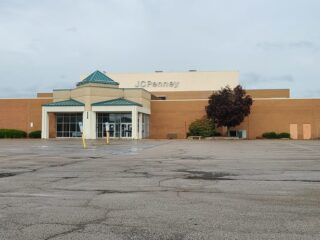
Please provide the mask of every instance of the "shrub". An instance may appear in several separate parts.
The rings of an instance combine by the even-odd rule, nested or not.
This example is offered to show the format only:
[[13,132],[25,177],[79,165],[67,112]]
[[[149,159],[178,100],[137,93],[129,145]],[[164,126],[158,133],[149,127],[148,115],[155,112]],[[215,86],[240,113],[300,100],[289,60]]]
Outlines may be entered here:
[[278,138],[278,134],[274,132],[265,132],[267,133],[263,133],[262,136],[263,138],[270,139],[277,139]]
[[35,131],[29,133],[29,138],[41,138],[41,131],[39,130]]
[[0,138],[23,138],[27,137],[27,133],[23,131],[14,129],[0,129]]
[[282,138],[290,138],[290,133],[283,132],[277,135],[279,136],[277,137]]
[[204,117],[205,118],[199,119],[191,123],[189,127],[189,133],[186,135],[191,136],[196,136],[209,137],[214,136],[215,132],[215,125],[213,121]]
[[270,139],[277,139],[286,138],[290,138],[290,134],[285,132],[283,132],[279,134],[278,134],[274,132],[265,132],[267,133],[263,133],[262,136],[263,138]]

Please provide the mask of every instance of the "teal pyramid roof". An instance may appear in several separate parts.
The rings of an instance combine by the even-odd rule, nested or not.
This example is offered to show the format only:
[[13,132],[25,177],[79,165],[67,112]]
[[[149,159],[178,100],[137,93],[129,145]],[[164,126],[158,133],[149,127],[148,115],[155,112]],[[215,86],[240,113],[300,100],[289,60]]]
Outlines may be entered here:
[[114,99],[100,102],[94,103],[93,102],[92,106],[141,106],[142,108],[142,105],[133,101],[128,100],[123,98],[116,98],[118,99]]
[[73,99],[68,99],[70,100],[66,100],[57,102],[53,102],[46,104],[42,105],[45,106],[52,107],[61,106],[59,107],[68,106],[83,106],[85,105],[81,102],[77,101]]
[[77,86],[80,86],[86,84],[93,83],[100,84],[115,85],[119,85],[119,84],[107,76],[103,73],[97,70],[98,71],[96,71],[92,73],[87,77],[80,82],[77,83]]

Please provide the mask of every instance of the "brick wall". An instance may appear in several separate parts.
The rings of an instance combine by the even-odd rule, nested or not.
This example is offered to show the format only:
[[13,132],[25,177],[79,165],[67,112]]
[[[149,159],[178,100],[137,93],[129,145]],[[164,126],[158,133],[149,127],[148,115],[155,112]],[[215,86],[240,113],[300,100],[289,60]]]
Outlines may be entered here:
[[[290,132],[289,128],[290,124],[298,124],[298,138],[302,140],[302,124],[311,124],[312,138],[320,138],[320,99],[266,99],[262,100],[254,100],[250,116],[246,118],[242,124],[235,129],[246,129],[250,139],[254,139],[261,136],[265,132],[271,131],[282,132]],[[207,104],[207,100],[176,100],[166,101],[152,100],[151,105],[150,132],[151,134],[150,138],[157,138],[155,139],[167,138],[167,135],[172,133],[177,134],[177,138],[185,138],[188,129],[191,122],[205,115],[205,107]]]
[[[0,128],[8,128],[17,129],[29,132],[37,130],[41,130],[41,106],[49,102],[53,102],[51,98],[43,98],[39,99],[35,98],[36,99],[0,99]],[[33,127],[31,127],[30,123],[33,123]]]

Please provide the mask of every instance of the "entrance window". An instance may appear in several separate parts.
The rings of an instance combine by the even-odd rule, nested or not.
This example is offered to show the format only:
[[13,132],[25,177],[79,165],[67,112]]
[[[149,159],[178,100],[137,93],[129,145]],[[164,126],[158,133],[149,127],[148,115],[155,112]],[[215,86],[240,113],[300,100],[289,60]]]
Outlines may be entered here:
[[105,137],[106,135],[105,123],[108,122],[109,124],[109,129],[110,137],[119,138],[130,138],[132,135],[132,116],[131,112],[127,113],[112,113],[100,112],[102,113],[97,113],[96,127],[97,137],[100,138]]
[[81,133],[80,131],[79,122],[83,122],[83,114],[81,113],[56,113],[56,136],[59,137],[81,137]]

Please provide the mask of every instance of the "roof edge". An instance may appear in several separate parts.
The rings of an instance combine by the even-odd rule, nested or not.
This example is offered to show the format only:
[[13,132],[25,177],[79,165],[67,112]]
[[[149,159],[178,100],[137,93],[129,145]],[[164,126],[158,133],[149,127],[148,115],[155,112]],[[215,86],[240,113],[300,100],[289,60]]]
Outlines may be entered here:
[[[81,102],[71,98],[69,99],[56,102],[46,103],[48,104],[44,104],[41,106],[48,107],[54,107],[59,106],[59,105],[56,104],[58,104],[65,103],[69,101],[69,102],[71,102],[66,105],[60,105],[61,106],[59,107],[71,106],[75,107],[76,106],[85,106],[85,104]],[[71,103],[72,102],[74,103]]]
[[103,106],[102,104],[110,102],[111,104],[114,101],[123,100],[129,103],[125,104],[118,105],[120,106],[131,106],[133,105],[142,107],[143,105],[139,103],[126,99],[122,97],[119,98],[113,99],[112,99],[104,101],[96,102],[97,103],[92,103],[91,106]]

